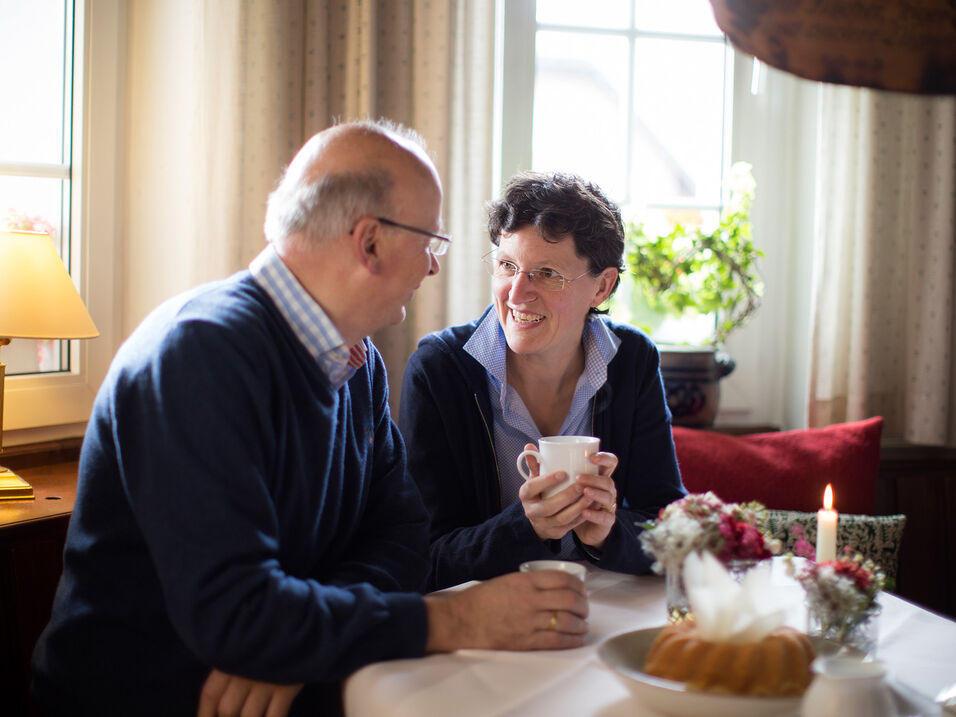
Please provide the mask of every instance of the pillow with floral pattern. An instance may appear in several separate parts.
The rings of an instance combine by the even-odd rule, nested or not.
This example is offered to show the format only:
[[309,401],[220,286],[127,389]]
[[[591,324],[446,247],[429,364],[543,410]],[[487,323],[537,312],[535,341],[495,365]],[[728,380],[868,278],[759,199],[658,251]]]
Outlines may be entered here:
[[[837,537],[837,550],[840,554],[846,546],[879,564],[887,578],[895,583],[898,570],[899,552],[907,516],[900,514],[880,516],[860,515],[840,513],[838,518]],[[803,537],[815,547],[817,518],[816,513],[791,511],[767,510],[767,530],[775,538],[781,541],[784,553],[793,552],[798,535],[794,535],[793,526],[801,526]]]

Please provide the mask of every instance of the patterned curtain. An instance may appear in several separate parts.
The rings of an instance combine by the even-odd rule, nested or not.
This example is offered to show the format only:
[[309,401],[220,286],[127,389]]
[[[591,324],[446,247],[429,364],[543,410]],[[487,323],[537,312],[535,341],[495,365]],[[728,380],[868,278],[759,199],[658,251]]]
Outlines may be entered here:
[[884,434],[917,443],[956,445],[956,329],[954,313],[956,298],[956,97],[939,98],[829,86],[822,89],[821,140],[818,153],[817,220],[814,266],[809,413],[811,427],[876,415],[885,416]]
[[447,324],[475,317],[489,300],[487,284],[477,262],[487,243],[482,228],[482,206],[491,194],[494,0],[364,0],[344,3],[313,0],[133,0],[129,7],[128,130],[126,220],[122,333],[126,336],[149,311],[167,297],[203,281],[221,277],[247,265],[263,246],[262,223],[266,198],[283,168],[306,139],[339,119],[388,117],[413,127],[425,137],[445,186],[445,224],[456,240],[442,262],[441,274],[422,283],[405,322],[374,337],[389,367],[393,405],[397,401],[404,364],[420,337]]

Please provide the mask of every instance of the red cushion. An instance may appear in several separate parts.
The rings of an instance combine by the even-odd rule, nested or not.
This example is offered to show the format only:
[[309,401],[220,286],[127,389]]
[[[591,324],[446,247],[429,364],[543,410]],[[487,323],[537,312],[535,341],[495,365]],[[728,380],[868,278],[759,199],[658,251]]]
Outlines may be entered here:
[[826,483],[832,483],[834,493],[834,507],[841,512],[860,514],[873,513],[883,417],[874,417],[863,421],[831,425],[825,428],[733,436],[674,426],[673,433],[678,461],[683,482],[688,491],[694,493],[712,491],[726,502],[742,502],[755,500],[772,509],[806,511],[816,511],[821,505]]

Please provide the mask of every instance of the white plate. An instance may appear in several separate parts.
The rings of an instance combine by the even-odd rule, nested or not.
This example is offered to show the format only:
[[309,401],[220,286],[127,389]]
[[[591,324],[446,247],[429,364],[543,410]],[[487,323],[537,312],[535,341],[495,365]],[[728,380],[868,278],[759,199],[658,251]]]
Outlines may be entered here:
[[642,671],[646,655],[661,627],[628,632],[608,639],[601,644],[598,651],[600,657],[615,673],[641,703],[665,715],[677,717],[755,717],[798,714],[802,696],[778,697],[760,697],[711,693],[688,690],[683,683],[651,676]]

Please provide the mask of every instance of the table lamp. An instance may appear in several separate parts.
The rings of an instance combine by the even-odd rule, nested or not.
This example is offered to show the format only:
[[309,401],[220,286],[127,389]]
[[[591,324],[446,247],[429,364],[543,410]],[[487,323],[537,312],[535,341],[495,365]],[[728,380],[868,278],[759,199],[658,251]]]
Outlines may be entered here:
[[[43,233],[16,231],[0,231],[0,349],[9,343],[11,338],[44,339],[75,339],[96,337],[99,333],[75,287],[49,236]],[[33,488],[18,475],[0,465],[0,499],[33,499]],[[5,366],[0,359],[0,455],[3,449],[2,434]]]

